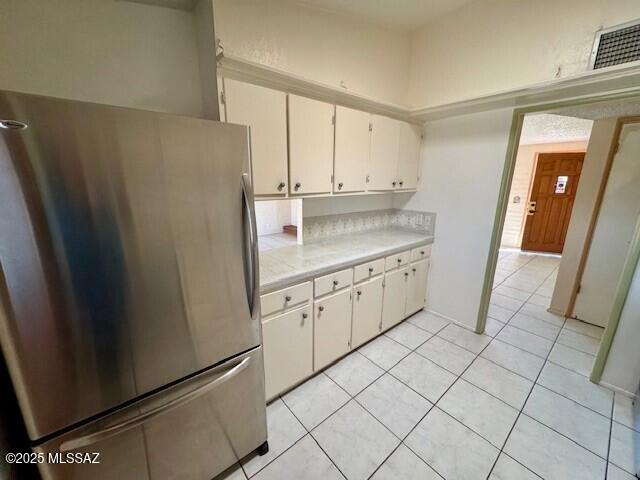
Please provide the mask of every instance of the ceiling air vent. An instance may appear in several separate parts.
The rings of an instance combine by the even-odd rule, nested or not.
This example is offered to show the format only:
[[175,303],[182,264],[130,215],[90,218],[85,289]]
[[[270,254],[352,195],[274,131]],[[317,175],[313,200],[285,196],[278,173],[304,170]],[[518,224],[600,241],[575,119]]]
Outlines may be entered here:
[[593,70],[611,66],[640,60],[640,19],[635,21],[608,28],[597,32],[591,56],[590,66]]

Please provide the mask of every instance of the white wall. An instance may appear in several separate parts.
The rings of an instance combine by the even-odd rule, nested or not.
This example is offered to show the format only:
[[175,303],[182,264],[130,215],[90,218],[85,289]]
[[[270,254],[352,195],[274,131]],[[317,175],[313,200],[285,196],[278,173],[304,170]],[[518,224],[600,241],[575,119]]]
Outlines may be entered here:
[[398,195],[406,198],[410,194],[378,194],[355,196],[342,196],[307,198],[303,199],[303,217],[309,217],[340,214],[355,212],[390,209],[394,207],[394,195]]
[[202,116],[202,101],[197,43],[192,13],[171,9],[112,0],[2,0],[0,10],[0,88],[17,91],[197,116]]
[[[502,247],[521,248],[522,236],[526,219],[526,211],[538,153],[559,152],[581,152],[586,151],[587,141],[580,142],[564,142],[524,145],[519,145],[514,173],[509,195],[507,209],[501,242]],[[514,202],[514,197],[520,197],[519,203]]]
[[408,200],[396,202],[397,207],[435,212],[437,216],[435,241],[433,245],[427,308],[470,328],[476,325],[502,173],[505,160],[513,112],[509,109],[461,116],[427,123],[424,130],[424,140],[421,155],[421,182],[415,195]]
[[583,252],[586,247],[586,237],[595,210],[598,192],[601,184],[617,121],[615,118],[594,121],[584,160],[583,167],[570,221],[567,232],[561,260],[551,302],[551,311],[567,315]]
[[586,71],[596,31],[603,27],[616,25],[640,17],[640,2],[632,0],[484,0],[474,2],[415,31],[412,38],[411,74],[409,92],[409,104],[415,107],[425,107],[467,99],[533,84]]
[[611,348],[601,381],[625,391],[630,394],[637,394],[640,381],[640,336],[640,265],[636,265],[635,272],[619,322],[618,327]]
[[[255,202],[255,210],[258,235],[264,235],[276,233],[282,233],[282,227],[285,225],[291,225],[293,215],[297,201],[293,201],[286,199],[281,200],[265,201],[259,201]],[[297,215],[295,219],[297,222]]]
[[616,289],[634,233],[637,220],[640,215],[640,164],[638,160],[640,155],[640,122],[624,125],[620,134],[618,151],[614,157],[599,211],[583,274],[580,283],[581,287],[576,299],[573,311],[573,316],[590,323],[605,327],[609,320]]
[[341,88],[343,81],[348,91],[378,100],[396,104],[407,104],[407,95],[410,51],[410,35],[396,30],[389,30],[351,18],[288,2],[273,0],[216,0],[215,9],[216,32],[222,43],[225,52],[314,81]]

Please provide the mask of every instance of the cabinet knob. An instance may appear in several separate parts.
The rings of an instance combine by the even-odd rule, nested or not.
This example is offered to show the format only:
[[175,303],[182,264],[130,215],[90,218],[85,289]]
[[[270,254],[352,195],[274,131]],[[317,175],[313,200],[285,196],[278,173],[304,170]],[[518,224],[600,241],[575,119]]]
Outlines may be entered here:
[[280,182],[278,186],[277,187],[278,191],[282,191],[286,185],[285,182]]
[[324,311],[324,306],[319,306],[318,309],[319,313],[320,312]]
[[368,273],[373,273],[374,269],[373,267],[369,267],[368,271],[370,272]]
[[307,313],[303,313],[302,316],[303,319],[307,319],[308,318],[308,314]]
[[393,181],[392,184],[393,187],[395,187],[397,182],[395,181]]
[[343,186],[343,182],[339,182],[341,183],[338,183],[338,189],[341,190]]
[[424,249],[423,251],[422,249],[420,252],[421,255],[424,255],[425,253]]
[[285,301],[288,302],[292,300],[292,297],[288,295],[286,296],[285,297]]
[[333,286],[335,286],[333,287],[338,286],[339,282],[338,280],[333,280]]
[[404,276],[407,277],[408,277],[409,273],[408,275],[408,272],[404,272]]
[[300,182],[296,182],[294,186],[294,190],[297,191],[301,188],[301,184]]
[[397,262],[400,263],[402,262],[402,259],[401,258],[397,258]]
[[399,181],[399,185],[402,186],[404,182],[403,181]]
[[412,271],[415,272],[416,272],[416,268],[412,268]]
[[363,293],[359,290],[356,292],[358,296],[359,296]]

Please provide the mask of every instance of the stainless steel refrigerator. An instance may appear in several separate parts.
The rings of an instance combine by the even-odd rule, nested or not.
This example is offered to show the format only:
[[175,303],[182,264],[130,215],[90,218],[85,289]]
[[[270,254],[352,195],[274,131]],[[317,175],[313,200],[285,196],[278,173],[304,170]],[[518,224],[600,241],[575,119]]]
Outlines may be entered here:
[[[266,448],[264,373],[259,320],[257,242],[250,173],[250,153],[247,128],[213,121],[0,91],[0,342],[34,452],[46,455],[39,472],[47,479],[209,479],[254,450]],[[99,464],[60,463],[72,454],[99,452]]]

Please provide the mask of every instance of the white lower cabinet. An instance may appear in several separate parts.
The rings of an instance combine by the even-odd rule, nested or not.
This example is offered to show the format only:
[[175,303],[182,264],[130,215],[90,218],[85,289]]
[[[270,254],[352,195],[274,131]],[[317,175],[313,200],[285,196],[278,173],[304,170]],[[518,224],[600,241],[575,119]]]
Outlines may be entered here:
[[269,399],[294,385],[301,380],[313,373],[313,325],[311,309],[311,305],[306,306],[265,320],[262,325],[265,373],[265,380],[266,398]]
[[408,267],[405,266],[385,273],[383,304],[382,325],[383,331],[398,323],[404,318],[406,302],[406,298],[408,278]]
[[340,292],[315,301],[314,306],[314,371],[318,371],[333,361],[347,353],[350,349],[352,303],[351,298],[351,289],[346,289]]
[[378,335],[424,307],[430,260],[430,246],[423,246],[384,257],[375,259],[352,268],[343,269],[278,291],[262,295],[261,299],[264,354],[266,393],[267,399],[272,399]]
[[356,348],[380,333],[382,326],[381,322],[382,318],[383,292],[383,276],[378,277],[354,286],[353,292],[353,309],[351,339],[351,347]]
[[405,316],[411,315],[424,307],[425,301],[427,283],[427,279],[429,267],[429,259],[425,259],[410,264],[408,271],[407,292],[406,301]]

